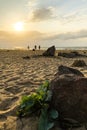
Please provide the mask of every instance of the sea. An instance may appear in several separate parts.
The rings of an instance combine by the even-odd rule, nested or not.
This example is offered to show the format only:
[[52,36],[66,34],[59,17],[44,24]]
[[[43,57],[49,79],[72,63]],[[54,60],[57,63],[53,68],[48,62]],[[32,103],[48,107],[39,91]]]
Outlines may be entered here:
[[[83,46],[79,47],[56,47],[56,50],[87,50],[87,46],[85,47],[81,47]],[[49,47],[43,47],[41,49],[45,50]]]
[[[82,46],[78,47],[56,47],[55,45],[57,51],[58,50],[87,50],[87,46],[83,47]],[[26,48],[0,48],[0,50],[27,50],[27,46]],[[41,47],[41,50],[46,50],[50,47]],[[33,48],[30,48],[31,51]],[[38,51],[38,48],[37,49]]]

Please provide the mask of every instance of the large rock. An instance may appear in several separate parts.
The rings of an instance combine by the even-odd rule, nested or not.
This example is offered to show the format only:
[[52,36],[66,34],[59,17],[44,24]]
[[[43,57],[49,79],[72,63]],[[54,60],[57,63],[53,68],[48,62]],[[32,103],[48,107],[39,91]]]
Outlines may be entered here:
[[60,52],[59,51],[58,56],[60,56],[68,58],[74,58],[80,56],[85,56],[80,54],[76,51],[71,51],[73,52]]
[[79,70],[69,67],[61,65],[60,65],[58,69],[58,71],[56,75],[59,76],[57,75],[68,74],[74,74],[80,76],[84,76]]
[[[80,74],[81,73],[80,71],[78,75],[77,72],[77,70],[72,71],[72,69],[67,67],[66,68],[62,66],[63,70],[59,69],[61,68],[60,66],[58,71],[59,71],[55,76],[53,80],[51,82],[50,86],[53,93],[52,104],[51,103],[52,107],[53,107],[57,110],[58,110],[60,118],[61,119],[69,118],[75,120],[76,120],[82,123],[85,122],[87,122],[87,78]],[[66,72],[67,69],[67,74]],[[65,73],[62,73],[63,72]]]
[[71,65],[74,67],[82,67],[86,66],[86,62],[85,64],[84,60],[75,60],[73,64]]
[[55,49],[56,51],[55,46],[53,46],[49,48],[43,53],[43,56],[55,56]]

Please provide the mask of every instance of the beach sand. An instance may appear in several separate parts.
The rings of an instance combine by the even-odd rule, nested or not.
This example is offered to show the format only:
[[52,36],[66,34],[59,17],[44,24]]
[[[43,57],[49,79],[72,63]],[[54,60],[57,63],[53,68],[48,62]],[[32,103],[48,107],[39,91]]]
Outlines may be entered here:
[[[68,58],[58,57],[57,54],[59,52],[56,52],[56,57],[50,58],[52,57],[47,57],[37,56],[40,55],[44,52],[42,51],[34,51],[36,52],[25,50],[0,50],[0,130],[36,130],[36,121],[37,119],[30,118],[28,119],[23,119],[23,125],[19,119],[17,119],[16,112],[16,110],[18,106],[20,103],[21,98],[23,95],[27,95],[35,91],[36,88],[47,80],[51,81],[54,77],[54,76],[57,72],[59,64],[60,65],[62,65],[71,66],[74,60],[76,59],[80,59],[84,60],[87,65],[87,59],[86,57],[72,58]],[[87,67],[81,67],[83,68],[78,68],[86,77],[87,75]],[[31,56],[30,57],[29,59],[24,59],[22,58],[27,56]],[[83,51],[79,51],[82,53],[83,53]],[[32,123],[33,121],[33,125],[31,125]],[[27,125],[27,126],[25,125],[26,123]]]

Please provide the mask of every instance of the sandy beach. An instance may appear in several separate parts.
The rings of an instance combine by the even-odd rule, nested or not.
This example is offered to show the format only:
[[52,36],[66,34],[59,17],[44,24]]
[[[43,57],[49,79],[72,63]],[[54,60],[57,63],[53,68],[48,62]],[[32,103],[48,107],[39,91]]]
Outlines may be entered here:
[[[21,123],[19,119],[17,119],[16,112],[16,110],[20,102],[22,96],[30,94],[30,93],[36,91],[34,90],[46,80],[47,80],[51,81],[54,77],[54,76],[57,72],[59,64],[60,65],[62,65],[71,66],[74,60],[76,59],[80,59],[84,60],[87,65],[87,57],[70,58],[58,57],[58,51],[56,51],[56,57],[50,58],[52,57],[47,57],[37,56],[40,55],[44,52],[42,51],[34,51],[36,52],[29,50],[0,50],[0,130],[36,130],[35,127],[36,124],[33,123],[33,126],[30,125],[32,121],[36,123],[35,120],[37,119],[26,119],[24,122],[24,124],[28,124],[27,126],[23,126],[22,128],[19,127]],[[87,75],[87,67],[78,68],[76,69],[79,69],[86,77]],[[31,57],[28,59],[24,59],[22,58],[27,56]],[[80,53],[83,53],[83,51],[80,51]]]

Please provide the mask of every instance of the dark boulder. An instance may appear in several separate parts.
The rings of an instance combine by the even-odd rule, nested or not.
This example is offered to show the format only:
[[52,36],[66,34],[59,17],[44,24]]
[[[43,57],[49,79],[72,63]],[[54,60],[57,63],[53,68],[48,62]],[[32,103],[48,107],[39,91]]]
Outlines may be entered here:
[[78,56],[79,55],[81,55],[76,51],[72,51],[70,52]]
[[[61,119],[69,118],[80,122],[80,123],[87,122],[87,78],[83,76],[80,74],[82,72],[78,72],[80,73],[78,74],[77,73],[78,70],[74,70],[73,72],[73,69],[67,67],[59,67],[59,68],[58,72],[59,71],[51,82],[50,87],[53,93],[52,102],[52,107],[54,107],[59,113],[60,120]],[[62,71],[62,68],[64,69]]]
[[71,51],[73,52],[60,52],[59,51],[58,56],[60,56],[68,58],[72,58],[80,56],[83,56],[76,51]]
[[74,74],[80,76],[84,76],[79,70],[69,67],[61,65],[60,65],[58,69],[58,71],[56,75],[69,74]]
[[73,64],[71,65],[74,67],[82,67],[86,66],[86,62],[85,64],[84,60],[75,60]]
[[56,51],[55,46],[53,46],[49,48],[43,53],[43,56],[55,56],[55,49]]
[[21,58],[25,59],[30,59],[30,57],[28,56],[25,56]]

